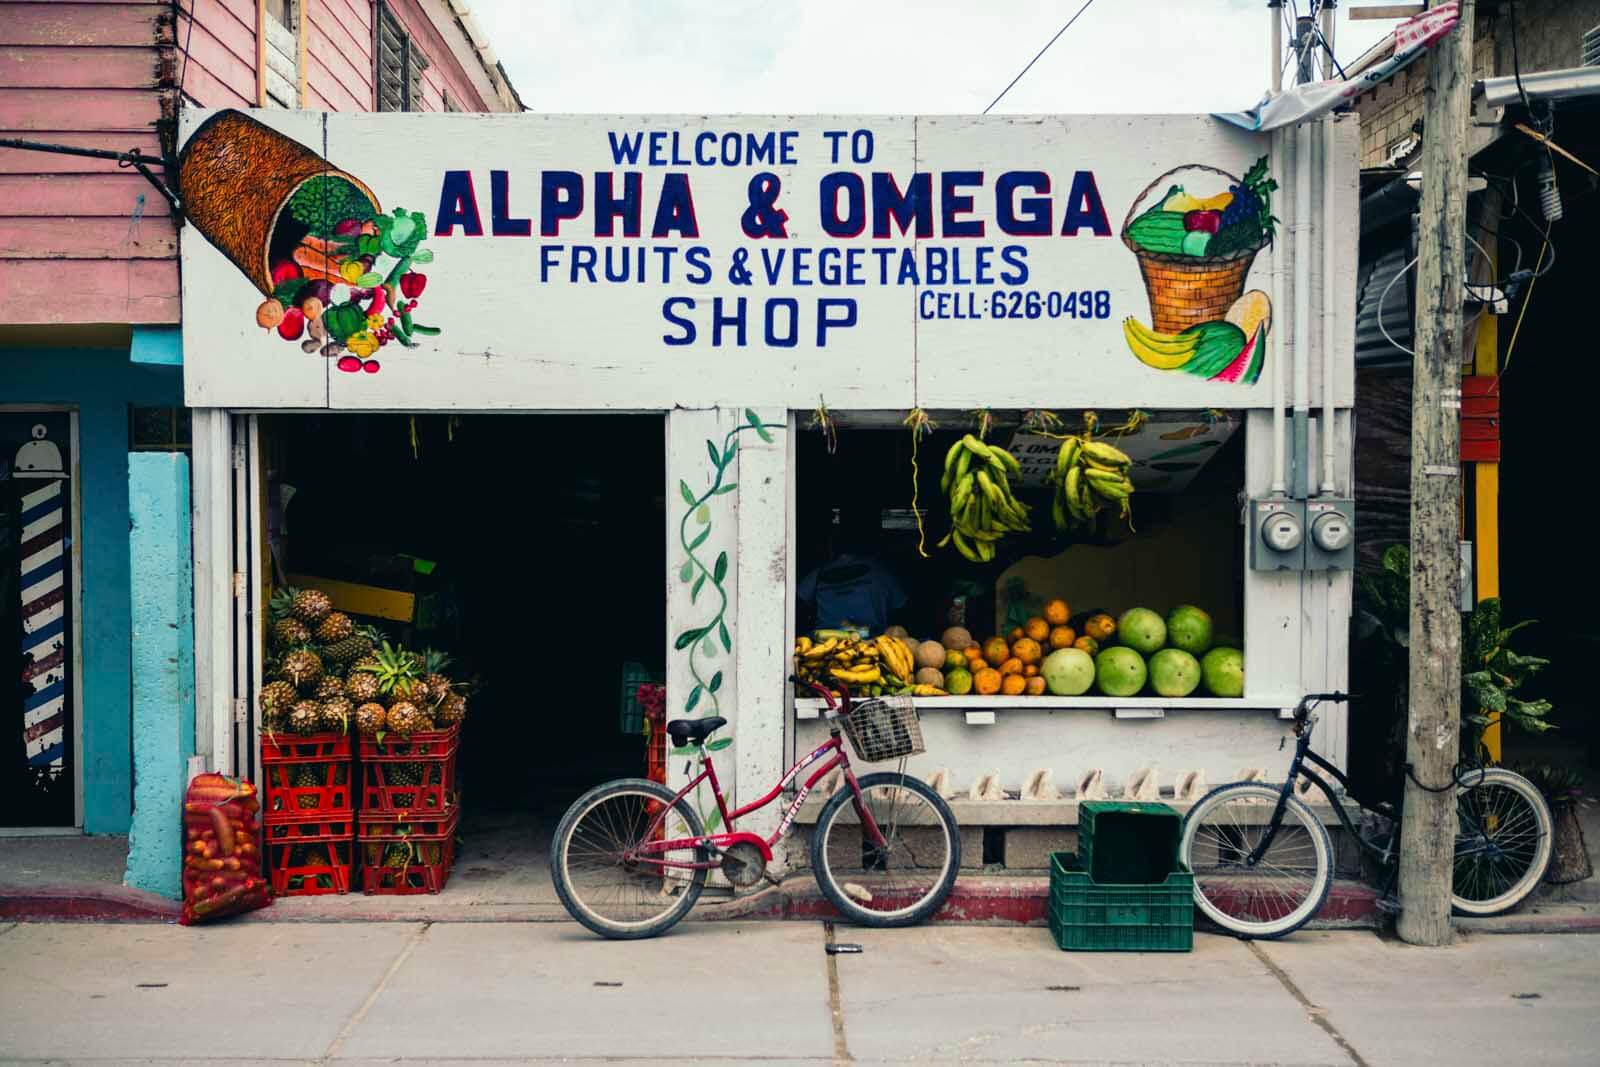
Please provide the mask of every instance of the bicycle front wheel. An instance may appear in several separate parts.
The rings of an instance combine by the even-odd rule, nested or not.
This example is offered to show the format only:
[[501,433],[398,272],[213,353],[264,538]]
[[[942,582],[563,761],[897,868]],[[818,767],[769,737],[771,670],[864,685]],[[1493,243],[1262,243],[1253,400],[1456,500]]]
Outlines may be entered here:
[[[1308,806],[1296,796],[1288,797],[1280,824],[1269,836],[1271,818],[1284,787],[1257,783],[1235,783],[1214,788],[1193,807],[1186,818],[1180,841],[1180,858],[1194,875],[1194,900],[1204,915],[1223,928],[1245,939],[1277,939],[1299,928],[1320,910],[1333,883],[1332,848],[1328,832]],[[1252,864],[1248,858],[1259,848],[1259,858]]]
[[[636,855],[637,848],[651,839],[697,837],[704,833],[700,818],[687,802],[679,801],[652,835],[658,812],[674,802],[675,793],[658,783],[643,779],[622,779],[596,787],[573,804],[558,826],[553,840],[550,862],[555,891],[570,914],[590,930],[616,940],[655,937],[680,921],[692,909],[707,879],[707,869],[668,868]],[[682,862],[709,862],[705,848],[668,853],[656,858]]]
[[1455,845],[1452,905],[1458,913],[1471,916],[1493,916],[1512,909],[1534,890],[1546,872],[1553,847],[1553,819],[1541,793],[1527,778],[1502,768],[1491,768],[1482,772],[1481,782],[1474,773],[1465,777],[1471,785],[1462,787],[1457,795],[1458,830]]
[[960,834],[953,812],[938,794],[917,778],[886,772],[859,777],[862,804],[880,830],[886,844],[879,846],[866,839],[851,790],[844,786],[824,805],[814,829],[811,849],[812,869],[822,892],[844,917],[867,927],[895,927],[916,924],[934,913],[951,893],[960,865]]

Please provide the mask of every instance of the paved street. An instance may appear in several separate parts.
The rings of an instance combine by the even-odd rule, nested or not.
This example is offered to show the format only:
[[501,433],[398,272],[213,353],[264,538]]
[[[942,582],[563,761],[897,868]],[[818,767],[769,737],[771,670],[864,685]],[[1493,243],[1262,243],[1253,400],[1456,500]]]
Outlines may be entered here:
[[1586,936],[1472,936],[1445,950],[1419,950],[1363,932],[1301,934],[1290,942],[1254,945],[1201,934],[1190,956],[1058,953],[1044,929],[946,926],[880,932],[837,927],[835,939],[863,946],[862,954],[827,955],[824,925],[793,923],[687,923],[665,938],[643,943],[605,943],[566,923],[247,923],[195,929],[150,925],[24,924],[0,928],[0,1060],[7,1062],[371,1062],[396,1060],[678,1062],[976,1061],[980,1062],[1382,1064],[1592,1064],[1600,997],[1600,940]]

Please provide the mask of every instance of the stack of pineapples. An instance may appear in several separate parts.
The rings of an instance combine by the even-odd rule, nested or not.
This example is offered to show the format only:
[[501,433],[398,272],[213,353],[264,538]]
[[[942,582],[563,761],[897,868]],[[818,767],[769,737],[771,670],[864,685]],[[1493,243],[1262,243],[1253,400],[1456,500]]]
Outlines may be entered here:
[[260,693],[263,726],[266,731],[305,734],[358,731],[371,736],[392,732],[401,736],[456,725],[465,719],[467,702],[458,685],[445,676],[449,657],[430,649],[418,654],[390,645],[375,628],[357,627],[349,616],[334,609],[330,598],[319,590],[283,588],[270,601],[272,649],[267,662],[269,680]]

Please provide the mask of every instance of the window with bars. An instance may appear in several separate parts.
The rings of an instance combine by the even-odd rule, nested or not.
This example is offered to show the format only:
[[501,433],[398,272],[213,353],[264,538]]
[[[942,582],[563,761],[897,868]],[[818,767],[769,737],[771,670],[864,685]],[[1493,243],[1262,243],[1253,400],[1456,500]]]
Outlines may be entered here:
[[423,109],[422,72],[430,65],[403,25],[386,4],[380,0],[375,6],[376,13],[374,38],[376,105],[378,111],[419,111]]
[[130,424],[129,450],[139,452],[189,452],[191,447],[191,410],[185,407],[149,407],[129,406]]

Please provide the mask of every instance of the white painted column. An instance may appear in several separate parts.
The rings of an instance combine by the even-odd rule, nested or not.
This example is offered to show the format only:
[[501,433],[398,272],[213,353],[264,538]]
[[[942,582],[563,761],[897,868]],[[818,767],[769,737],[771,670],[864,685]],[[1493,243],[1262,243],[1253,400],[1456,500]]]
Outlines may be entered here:
[[[786,678],[789,666],[789,587],[791,568],[789,555],[790,443],[785,409],[756,409],[756,416],[769,427],[770,443],[753,431],[741,432],[738,454],[738,537],[736,558],[739,626],[734,636],[739,703],[731,718],[735,731],[739,795],[745,802],[758,798],[776,784],[785,768],[785,728],[788,705]],[[738,828],[768,836],[776,829],[783,809],[776,803],[747,817]]]
[[[666,418],[667,518],[667,720],[721,715],[731,721],[713,740],[718,741],[735,737],[738,688],[735,654],[739,614],[737,548],[740,523],[739,454],[755,434],[735,432],[744,419],[741,411],[713,409],[673,409]],[[724,748],[717,761],[725,789],[735,788],[735,751]],[[685,782],[684,768],[690,757],[678,755],[668,757],[668,784],[677,789]],[[709,820],[717,809],[708,789],[702,789],[698,803],[703,817]],[[730,457],[726,451],[733,440],[739,443]]]
[[232,671],[234,606],[233,588],[232,477],[233,460],[228,412],[215,408],[192,409],[192,446],[193,480],[192,513],[194,575],[195,677],[195,750],[211,769],[231,769],[233,757]]

